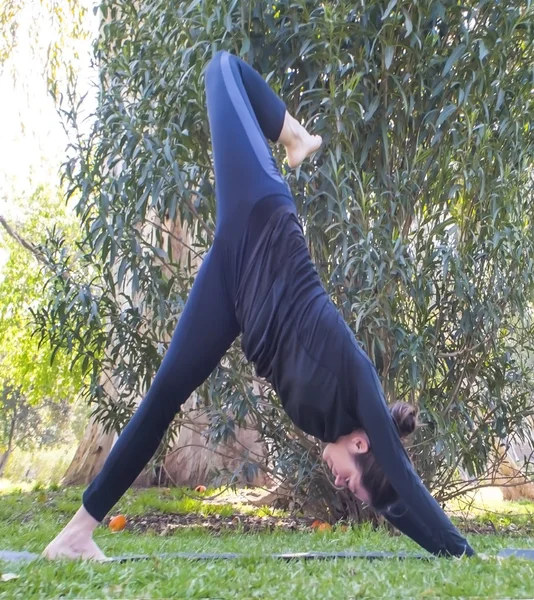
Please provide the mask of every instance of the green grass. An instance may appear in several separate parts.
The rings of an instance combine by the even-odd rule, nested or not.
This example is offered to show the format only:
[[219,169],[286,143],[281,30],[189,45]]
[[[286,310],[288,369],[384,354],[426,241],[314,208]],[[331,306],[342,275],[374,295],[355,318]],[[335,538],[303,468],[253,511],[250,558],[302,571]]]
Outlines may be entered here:
[[[101,526],[95,534],[96,541],[107,555],[188,551],[197,552],[238,552],[247,556],[243,560],[202,562],[153,559],[146,562],[118,564],[42,560],[36,563],[0,563],[0,572],[16,573],[20,578],[0,584],[0,598],[42,599],[48,598],[292,598],[308,600],[314,598],[434,598],[438,597],[517,598],[534,598],[534,562],[516,559],[503,561],[475,559],[420,561],[375,561],[282,562],[266,558],[268,553],[285,551],[396,550],[418,551],[417,547],[406,538],[395,536],[363,526],[353,530],[311,533],[277,531],[273,533],[253,534],[222,532],[216,535],[202,530],[177,530],[174,535],[164,536],[127,532],[113,533]],[[68,520],[79,505],[82,489],[5,492],[0,496],[0,548],[40,552]],[[199,512],[213,509],[196,498],[192,501],[183,490],[129,491],[114,511],[132,515],[148,510],[190,509]],[[469,540],[478,551],[493,553],[504,547],[534,547],[534,539],[470,535]]]
[[522,500],[514,502],[496,501],[490,503],[466,502],[465,503],[457,502],[453,509],[456,516],[454,520],[459,523],[463,522],[467,519],[471,526],[477,527],[480,532],[487,532],[493,525],[493,529],[510,534],[514,534],[523,532],[523,535],[532,535],[534,532],[534,503],[530,500]]

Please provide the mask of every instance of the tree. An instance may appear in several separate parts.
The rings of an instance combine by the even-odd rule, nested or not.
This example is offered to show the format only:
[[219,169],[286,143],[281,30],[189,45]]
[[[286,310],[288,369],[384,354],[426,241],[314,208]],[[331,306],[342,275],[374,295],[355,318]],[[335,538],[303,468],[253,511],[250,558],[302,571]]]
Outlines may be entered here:
[[[531,124],[534,5],[524,2],[428,0],[367,0],[356,7],[347,2],[199,0],[174,4],[157,0],[149,4],[106,0],[99,6],[104,20],[94,50],[100,68],[99,101],[91,134],[78,137],[65,171],[71,194],[79,194],[77,213],[85,232],[84,259],[99,277],[74,285],[68,276],[55,280],[56,299],[42,314],[42,333],[51,332],[60,319],[67,333],[53,344],[71,343],[84,358],[84,372],[94,370],[89,394],[103,423],[120,430],[153,377],[193,280],[196,265],[178,265],[162,229],[177,220],[191,232],[190,257],[202,256],[213,239],[215,201],[202,73],[214,50],[226,49],[241,55],[258,69],[304,123],[322,135],[326,143],[314,162],[286,176],[292,187],[317,269],[338,308],[376,364],[389,400],[409,400],[419,405],[424,423],[413,450],[425,480],[442,500],[457,494],[464,484],[455,477],[459,466],[472,475],[484,473],[499,443],[530,435],[533,381],[522,354],[532,336],[530,312],[534,270],[532,175],[534,142]],[[358,513],[352,496],[335,493],[318,465],[319,445],[291,425],[272,391],[256,392],[254,375],[236,345],[200,392],[210,421],[209,437],[214,443],[231,439],[236,425],[252,420],[268,446],[270,473],[296,487],[304,503],[317,496],[333,517]],[[120,398],[110,398],[93,376],[111,364],[120,384]],[[142,301],[121,309],[118,298],[126,281],[133,296],[142,291]],[[77,106],[65,112],[70,127],[76,128]],[[63,258],[56,272],[67,274]],[[103,322],[107,324],[109,336],[101,336]],[[116,342],[100,355],[110,338]]]
[[[48,292],[44,290],[48,273],[43,270],[43,255],[38,245],[47,242],[47,227],[59,227],[72,238],[75,230],[65,208],[61,206],[61,198],[49,189],[40,186],[26,202],[26,217],[22,223],[17,224],[17,234],[10,227],[11,236],[0,236],[0,249],[9,252],[9,257],[0,274],[0,447],[2,454],[0,461],[1,474],[14,447],[28,449],[56,445],[74,437],[70,422],[71,409],[83,385],[81,370],[77,365],[71,365],[71,358],[65,349],[53,349],[50,345],[42,344],[34,333],[32,312],[39,311],[48,301]],[[29,243],[26,239],[32,239],[34,243]]]

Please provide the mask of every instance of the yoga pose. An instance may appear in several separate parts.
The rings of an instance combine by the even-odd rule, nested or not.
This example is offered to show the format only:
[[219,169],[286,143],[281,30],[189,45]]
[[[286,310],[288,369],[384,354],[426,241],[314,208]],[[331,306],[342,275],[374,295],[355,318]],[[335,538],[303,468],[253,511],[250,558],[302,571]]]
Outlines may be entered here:
[[266,139],[285,145],[290,167],[295,167],[321,146],[321,136],[311,136],[287,111],[284,103],[253,68],[228,52],[218,52],[210,62],[205,73],[208,113],[212,139],[217,205],[217,222],[213,245],[205,257],[166,354],[148,392],[111,451],[100,473],[85,491],[82,506],[60,534],[44,550],[45,557],[104,558],[91,533],[131,485],[157,449],[168,426],[187,398],[210,375],[238,334],[242,333],[242,346],[247,359],[255,364],[258,375],[270,382],[292,421],[307,433],[327,443],[323,457],[334,474],[337,485],[347,486],[355,495],[381,512],[389,521],[433,554],[470,555],[474,552],[418,478],[399,437],[414,430],[415,414],[410,405],[399,404],[389,411],[375,369],[325,291],[312,262],[288,185],[281,177]]

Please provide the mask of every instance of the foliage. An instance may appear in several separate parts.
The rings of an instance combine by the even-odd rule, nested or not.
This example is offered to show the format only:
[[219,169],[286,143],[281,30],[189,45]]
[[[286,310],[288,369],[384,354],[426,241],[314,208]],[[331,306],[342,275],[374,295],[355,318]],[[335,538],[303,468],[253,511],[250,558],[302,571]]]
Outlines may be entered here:
[[[45,286],[50,273],[44,271],[36,256],[10,237],[1,236],[0,247],[10,254],[0,276],[0,450],[8,455],[15,446],[21,449],[33,449],[53,445],[72,440],[73,434],[70,419],[72,415],[71,407],[83,385],[82,369],[72,364],[72,358],[67,349],[52,348],[49,343],[42,343],[34,333],[35,325],[32,313],[46,306],[53,291]],[[61,232],[70,240],[75,238],[76,230],[60,195],[49,189],[40,186],[25,203],[25,210],[21,212],[21,222],[18,228],[18,235],[32,240],[37,248],[48,241],[49,227]]]
[[[18,242],[5,235],[0,239],[0,247],[9,253],[9,257],[0,274],[0,357],[1,379],[19,388],[31,404],[36,404],[44,396],[75,397],[82,384],[80,369],[70,370],[71,357],[64,349],[53,352],[49,345],[41,344],[32,327],[32,312],[36,312],[47,303],[52,292],[46,285],[50,275],[27,249],[21,247]],[[61,231],[71,242],[76,234],[73,216],[69,215],[58,192],[40,186],[32,196],[24,201],[20,199],[14,201],[24,205],[24,211],[21,215],[21,223],[17,229],[20,236],[30,239],[37,247],[46,245],[50,233]],[[63,248],[72,258],[71,248]]]
[[[42,333],[61,323],[66,337],[53,342],[71,344],[84,359],[83,372],[92,372],[91,399],[97,403],[96,414],[110,427],[122,428],[152,380],[190,287],[196,267],[193,258],[209,248],[215,221],[215,201],[203,81],[204,68],[215,51],[224,48],[242,56],[263,74],[300,120],[326,140],[321,153],[296,173],[284,171],[294,193],[313,258],[331,296],[377,366],[389,401],[408,400],[420,405],[423,424],[414,451],[427,482],[443,499],[455,493],[457,467],[478,475],[486,468],[495,444],[529,436],[533,379],[523,360],[533,333],[529,314],[534,274],[532,81],[534,5],[522,1],[366,0],[356,5],[340,0],[318,3],[310,0],[149,2],[143,4],[105,0],[99,5],[103,20],[94,53],[100,67],[99,102],[90,136],[79,136],[65,171],[84,232],[84,257],[98,277],[77,282],[68,277],[67,256],[56,263],[55,299],[42,314]],[[351,512],[352,500],[334,492],[316,461],[320,446],[299,433],[281,412],[279,401],[270,391],[260,392],[236,345],[202,390],[211,421],[209,436],[215,442],[231,437],[234,426],[250,416],[269,445],[270,469],[280,478],[298,484],[302,497],[322,498],[335,515]],[[190,262],[180,263],[162,230],[178,222],[190,238]],[[112,369],[120,399],[111,398],[97,382],[97,372]],[[64,108],[70,127],[76,128],[77,106]]]

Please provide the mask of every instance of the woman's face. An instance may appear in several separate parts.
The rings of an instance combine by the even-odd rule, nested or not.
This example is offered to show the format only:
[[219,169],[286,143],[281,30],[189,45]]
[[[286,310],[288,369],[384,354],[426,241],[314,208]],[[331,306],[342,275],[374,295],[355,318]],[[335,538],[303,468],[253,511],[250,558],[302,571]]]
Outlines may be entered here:
[[355,461],[355,455],[366,453],[369,449],[369,441],[366,434],[361,430],[357,430],[349,434],[341,437],[334,443],[327,444],[323,452],[323,458],[332,472],[335,478],[335,485],[339,487],[346,487],[358,498],[363,502],[370,504],[370,497],[361,482],[362,474]]

